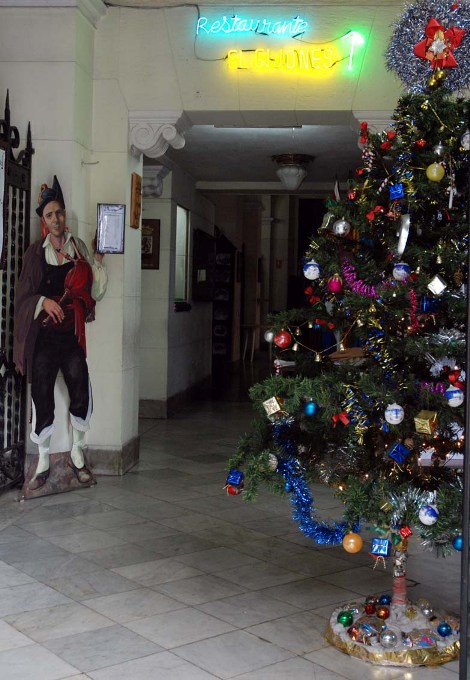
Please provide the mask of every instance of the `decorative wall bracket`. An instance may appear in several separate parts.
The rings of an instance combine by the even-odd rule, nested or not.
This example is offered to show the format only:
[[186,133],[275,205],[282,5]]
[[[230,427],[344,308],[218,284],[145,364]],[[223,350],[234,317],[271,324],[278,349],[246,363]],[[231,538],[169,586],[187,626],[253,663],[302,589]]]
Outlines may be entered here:
[[142,194],[144,198],[158,198],[161,196],[163,189],[163,180],[169,172],[168,168],[162,165],[143,165]]
[[185,144],[184,133],[190,126],[183,112],[179,111],[153,112],[143,111],[129,111],[129,148],[131,153],[136,156],[144,155],[151,158],[158,158],[164,155],[169,146],[176,149],[182,149]]

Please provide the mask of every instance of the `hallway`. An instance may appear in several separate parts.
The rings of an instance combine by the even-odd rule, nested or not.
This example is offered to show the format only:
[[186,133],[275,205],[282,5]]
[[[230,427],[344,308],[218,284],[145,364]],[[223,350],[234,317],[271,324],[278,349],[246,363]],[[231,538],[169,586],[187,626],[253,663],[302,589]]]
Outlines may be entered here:
[[[225,494],[226,462],[253,416],[252,406],[237,390],[216,401],[203,402],[182,411],[170,420],[141,420],[141,459],[138,467],[122,478],[100,476],[96,488],[16,503],[17,491],[0,496],[0,678],[6,680],[202,680],[236,678],[240,680],[385,680],[458,679],[458,661],[436,669],[375,667],[346,656],[328,646],[321,634],[335,604],[391,588],[391,569],[373,568],[365,546],[360,555],[348,555],[341,547],[319,548],[303,537],[291,520],[288,501],[264,493],[254,505]],[[454,612],[459,610],[459,555],[439,561],[415,545],[409,564],[410,598],[424,596]],[[328,490],[315,488],[315,502],[325,519],[338,513],[337,503]]]

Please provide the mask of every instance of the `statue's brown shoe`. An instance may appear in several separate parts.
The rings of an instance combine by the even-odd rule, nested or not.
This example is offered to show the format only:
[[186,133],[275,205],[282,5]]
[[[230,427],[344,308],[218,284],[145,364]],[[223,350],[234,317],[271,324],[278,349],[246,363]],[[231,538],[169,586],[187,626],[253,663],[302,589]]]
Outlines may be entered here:
[[49,476],[50,472],[50,467],[48,469],[40,473],[35,475],[28,483],[28,489],[32,491],[36,490],[44,486]]
[[82,484],[89,484],[94,481],[93,476],[88,468],[84,464],[84,466],[78,469],[70,458],[69,464],[75,475],[78,481]]

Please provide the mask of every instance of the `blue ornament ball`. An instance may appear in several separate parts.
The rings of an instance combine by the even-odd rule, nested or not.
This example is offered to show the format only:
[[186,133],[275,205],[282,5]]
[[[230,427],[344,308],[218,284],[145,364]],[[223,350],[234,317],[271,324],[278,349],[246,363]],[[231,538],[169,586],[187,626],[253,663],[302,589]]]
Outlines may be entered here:
[[306,263],[303,267],[303,272],[305,277],[309,280],[315,280],[319,278],[321,274],[320,271],[320,267],[318,263],[314,260],[310,260],[310,261]]
[[439,517],[439,513],[436,507],[431,504],[426,505],[419,508],[418,514],[419,519],[423,524],[427,526],[431,526],[436,523]]
[[393,269],[393,276],[395,280],[400,281],[406,281],[410,275],[411,271],[410,267],[407,263],[403,262],[398,262],[400,263],[396,263]]
[[385,595],[380,596],[378,603],[381,605],[390,605],[391,601],[391,596],[388,594],[383,594]]
[[453,546],[455,550],[460,551],[462,550],[463,544],[463,537],[460,535],[458,535],[453,538],[452,543]]
[[438,625],[437,630],[437,631],[442,637],[446,637],[450,635],[451,635],[452,631],[451,625],[446,622],[447,621],[443,621]]
[[317,410],[317,404],[312,401],[308,401],[304,406],[304,412],[306,416],[314,416]]

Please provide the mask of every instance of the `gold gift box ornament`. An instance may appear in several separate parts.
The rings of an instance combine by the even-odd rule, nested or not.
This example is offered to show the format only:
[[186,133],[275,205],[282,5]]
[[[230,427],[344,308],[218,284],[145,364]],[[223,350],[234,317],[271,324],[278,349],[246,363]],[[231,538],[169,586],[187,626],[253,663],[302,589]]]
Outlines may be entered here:
[[267,416],[269,420],[273,422],[278,419],[284,414],[283,407],[284,400],[279,396],[275,396],[263,402],[263,406],[265,410]]
[[414,419],[415,423],[415,428],[417,433],[428,434],[432,434],[436,430],[437,426],[437,412],[435,411],[422,410],[418,414]]

